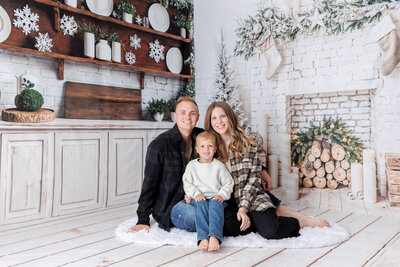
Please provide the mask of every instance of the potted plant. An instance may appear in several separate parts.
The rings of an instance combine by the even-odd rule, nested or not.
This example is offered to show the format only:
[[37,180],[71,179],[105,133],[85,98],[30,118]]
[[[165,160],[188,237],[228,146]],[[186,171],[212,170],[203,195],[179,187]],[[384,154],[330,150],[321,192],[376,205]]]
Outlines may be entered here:
[[110,36],[106,33],[103,33],[100,28],[99,31],[98,37],[99,39],[97,43],[96,44],[96,58],[102,60],[107,61],[111,61],[111,56],[112,52],[111,47],[108,42],[108,36]]
[[178,27],[180,27],[180,33],[183,38],[186,38],[186,30],[190,33],[192,29],[192,21],[188,19],[188,17],[182,14],[178,14],[180,15],[176,15],[175,18],[174,24]]
[[176,122],[174,117],[175,111],[175,101],[174,99],[170,99],[167,103],[167,107],[170,112],[171,120],[174,122]]
[[168,107],[167,101],[166,101],[163,99],[152,99],[152,100],[148,102],[148,109],[149,113],[153,115],[155,120],[159,122],[162,121],[165,112],[167,111]]
[[119,33],[115,32],[109,35],[108,36],[107,40],[109,44],[112,48],[112,61],[121,63],[121,46],[125,45],[119,37]]
[[136,10],[133,4],[127,1],[122,1],[117,4],[115,9],[113,13],[114,17],[118,18],[116,19],[121,19],[126,22],[131,23],[132,23],[133,19],[133,16],[136,11]]
[[90,24],[86,24],[84,21],[82,25],[78,25],[78,30],[82,32],[84,32],[84,55],[92,59],[95,57],[95,43],[100,39],[101,33],[101,29],[98,28]]
[[40,109],[44,103],[44,101],[43,97],[41,93],[34,89],[35,84],[25,78],[23,78],[22,86],[23,90],[22,90],[21,94],[17,95],[15,99],[15,103],[18,109],[25,111],[36,111]]

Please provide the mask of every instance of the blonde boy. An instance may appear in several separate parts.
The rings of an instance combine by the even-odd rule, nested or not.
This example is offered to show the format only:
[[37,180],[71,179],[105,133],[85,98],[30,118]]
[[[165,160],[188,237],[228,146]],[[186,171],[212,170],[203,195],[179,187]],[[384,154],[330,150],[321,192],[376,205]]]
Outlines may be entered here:
[[195,207],[195,219],[197,234],[198,248],[203,250],[214,251],[219,249],[219,245],[222,241],[222,234],[224,219],[224,208],[226,205],[225,201],[229,199],[232,192],[234,183],[230,174],[223,163],[218,160],[213,158],[217,148],[215,135],[208,131],[204,131],[197,136],[196,141],[195,148],[200,158],[190,161],[187,166],[183,178],[183,184],[186,195],[192,199],[192,203]]

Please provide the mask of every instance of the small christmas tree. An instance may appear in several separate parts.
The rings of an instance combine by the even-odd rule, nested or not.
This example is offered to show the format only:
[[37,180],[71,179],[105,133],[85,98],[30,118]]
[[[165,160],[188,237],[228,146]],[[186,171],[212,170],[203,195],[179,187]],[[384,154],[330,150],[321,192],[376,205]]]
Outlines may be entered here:
[[244,128],[247,133],[250,133],[251,130],[249,125],[247,125],[247,118],[243,112],[242,103],[240,99],[237,91],[236,84],[233,83],[232,78],[234,71],[229,67],[231,58],[227,56],[226,48],[224,42],[223,32],[221,30],[221,41],[219,44],[219,56],[218,63],[216,69],[216,73],[215,88],[212,96],[209,101],[224,101],[230,104],[237,115],[239,120],[240,125]]

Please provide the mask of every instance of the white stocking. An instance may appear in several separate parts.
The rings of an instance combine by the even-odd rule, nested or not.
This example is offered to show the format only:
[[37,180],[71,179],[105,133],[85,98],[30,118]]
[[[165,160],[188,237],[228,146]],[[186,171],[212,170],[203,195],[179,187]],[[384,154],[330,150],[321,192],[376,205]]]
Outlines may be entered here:
[[256,45],[257,45],[259,49],[261,54],[265,55],[267,65],[266,76],[267,79],[271,79],[274,74],[279,66],[282,60],[282,58],[278,51],[276,47],[275,42],[270,32],[267,32],[262,36],[260,40]]

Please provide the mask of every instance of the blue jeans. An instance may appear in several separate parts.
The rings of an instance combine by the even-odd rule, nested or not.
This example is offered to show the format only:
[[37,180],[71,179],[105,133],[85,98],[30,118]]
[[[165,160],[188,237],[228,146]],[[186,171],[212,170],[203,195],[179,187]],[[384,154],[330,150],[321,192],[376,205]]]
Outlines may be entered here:
[[190,203],[195,206],[195,220],[197,232],[197,239],[198,243],[202,240],[208,240],[212,236],[216,237],[222,244],[222,235],[224,220],[224,209],[227,205],[224,201],[224,204],[217,200],[207,199],[202,201],[196,202],[193,198]]

